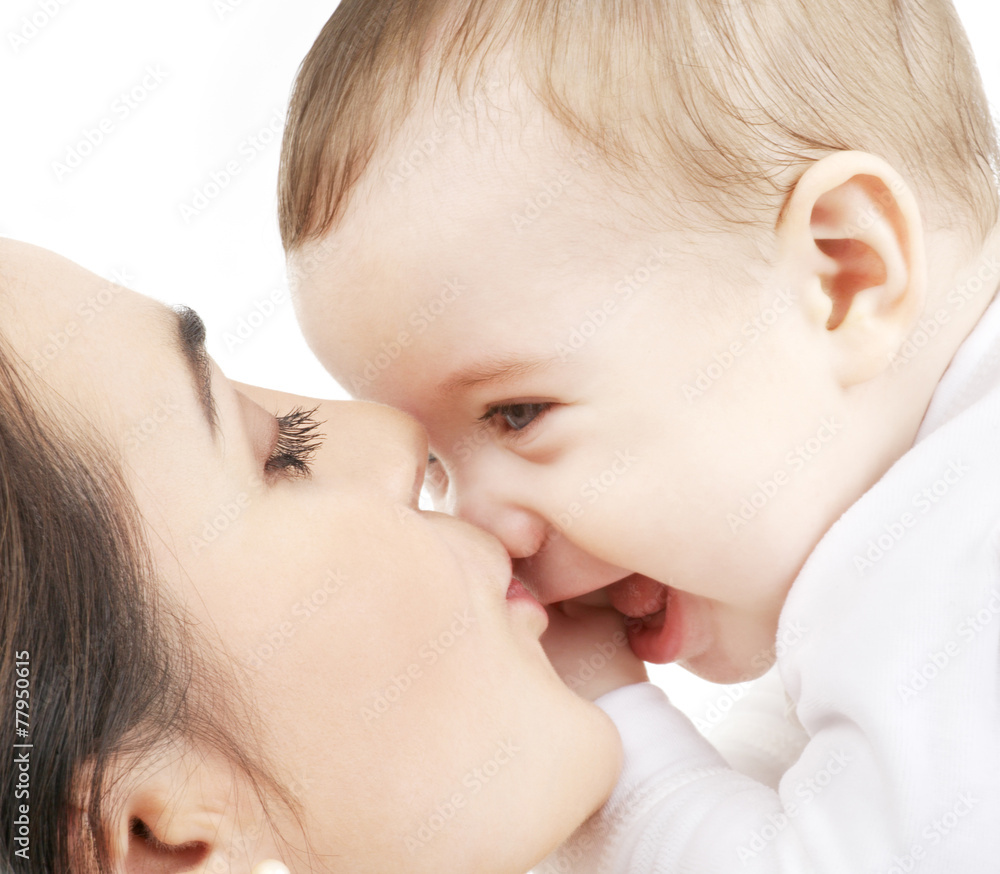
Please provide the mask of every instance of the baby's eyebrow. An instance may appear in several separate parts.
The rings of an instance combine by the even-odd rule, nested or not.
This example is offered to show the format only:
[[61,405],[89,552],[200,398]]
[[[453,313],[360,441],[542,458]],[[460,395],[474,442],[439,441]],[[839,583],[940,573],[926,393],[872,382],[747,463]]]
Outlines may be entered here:
[[549,356],[531,358],[522,356],[489,359],[461,369],[443,381],[438,391],[442,395],[447,395],[455,392],[495,384],[506,384],[518,378],[526,376],[548,367],[560,360],[557,354]]

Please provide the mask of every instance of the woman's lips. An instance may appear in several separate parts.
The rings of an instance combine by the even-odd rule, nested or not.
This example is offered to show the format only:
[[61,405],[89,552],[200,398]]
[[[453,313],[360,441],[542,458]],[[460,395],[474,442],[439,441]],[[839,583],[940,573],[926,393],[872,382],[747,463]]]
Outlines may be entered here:
[[637,657],[647,662],[662,664],[674,661],[679,657],[684,642],[682,617],[677,600],[667,586],[640,574],[634,574],[608,586],[608,592],[612,606],[626,617],[626,627],[631,648]]
[[506,596],[508,600],[520,598],[529,598],[534,599],[530,592],[526,589],[520,581],[515,578],[512,578],[508,588]]
[[512,578],[506,594],[507,601],[514,605],[523,605],[537,612],[540,616],[544,617],[544,623],[541,630],[543,631],[548,624],[548,614],[546,610],[532,593],[528,591],[520,581],[515,578]]

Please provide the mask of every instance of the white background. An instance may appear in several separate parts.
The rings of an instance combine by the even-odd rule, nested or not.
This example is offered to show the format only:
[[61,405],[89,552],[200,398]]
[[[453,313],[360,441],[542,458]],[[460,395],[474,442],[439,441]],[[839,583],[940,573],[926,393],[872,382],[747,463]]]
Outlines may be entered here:
[[[0,233],[51,248],[103,276],[124,269],[131,288],[169,303],[185,303],[199,310],[208,326],[208,349],[226,373],[239,380],[319,396],[344,396],[314,360],[299,336],[285,286],[283,254],[277,232],[275,192],[283,115],[296,68],[336,4],[328,0],[174,0],[162,3],[131,0],[2,0],[0,7],[0,126]],[[226,342],[259,302],[277,293],[285,302],[244,343]],[[24,45],[11,37],[24,35],[25,16],[42,18],[47,1],[59,11]],[[202,209],[193,208],[197,191],[212,193],[234,163],[240,170]],[[112,129],[92,148],[85,133],[99,131],[102,119]],[[88,153],[74,170],[68,162],[70,150]]]
[[[334,0],[189,0],[1,0],[0,31],[0,233],[51,248],[99,274],[125,273],[129,287],[169,303],[186,303],[201,312],[208,326],[210,354],[235,379],[315,396],[346,396],[313,360],[298,332],[285,286],[283,257],[277,232],[275,194],[281,122],[296,67],[335,6]],[[995,0],[962,0],[957,4],[977,51],[992,102],[1000,104],[1000,4]],[[655,674],[682,704],[703,695],[718,695],[669,667]],[[268,317],[261,316],[260,303],[278,297],[279,303]]]

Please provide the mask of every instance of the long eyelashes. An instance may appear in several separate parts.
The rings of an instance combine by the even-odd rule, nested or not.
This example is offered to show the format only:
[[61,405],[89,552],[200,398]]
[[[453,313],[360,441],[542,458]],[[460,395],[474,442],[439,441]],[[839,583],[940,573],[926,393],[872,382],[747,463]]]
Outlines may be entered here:
[[278,428],[278,437],[273,450],[265,465],[265,471],[270,474],[291,477],[308,477],[311,473],[311,460],[322,444],[324,437],[318,430],[321,424],[314,416],[317,408],[307,410],[296,408],[288,414],[276,417]]

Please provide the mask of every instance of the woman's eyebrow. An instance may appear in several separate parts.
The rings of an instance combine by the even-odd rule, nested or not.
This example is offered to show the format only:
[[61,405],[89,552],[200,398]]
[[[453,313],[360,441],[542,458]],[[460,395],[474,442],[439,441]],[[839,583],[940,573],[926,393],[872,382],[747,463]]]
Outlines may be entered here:
[[176,335],[179,348],[189,368],[206,421],[212,433],[213,439],[217,439],[219,432],[218,415],[211,383],[211,364],[205,348],[206,330],[201,318],[192,308],[185,306],[172,307],[175,317]]

